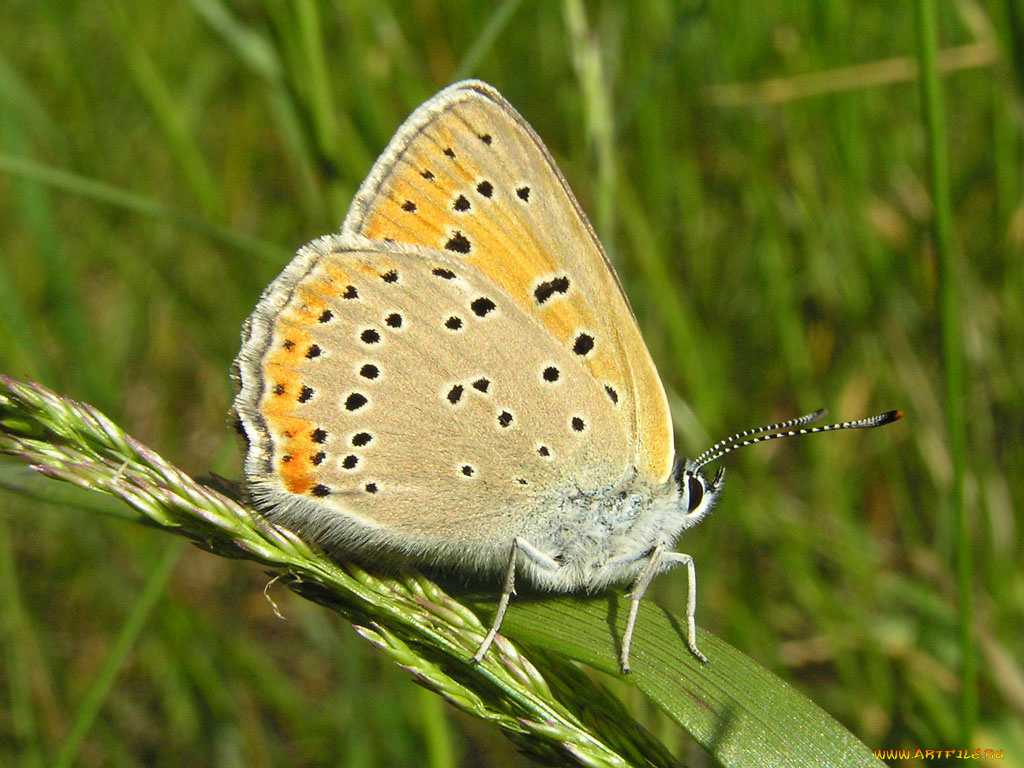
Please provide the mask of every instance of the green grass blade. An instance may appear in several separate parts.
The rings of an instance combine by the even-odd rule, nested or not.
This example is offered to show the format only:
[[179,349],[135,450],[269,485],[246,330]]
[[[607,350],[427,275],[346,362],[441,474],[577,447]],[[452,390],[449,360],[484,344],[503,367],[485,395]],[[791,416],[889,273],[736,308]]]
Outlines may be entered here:
[[585,116],[585,132],[595,171],[595,227],[613,262],[616,258],[611,250],[614,243],[615,210],[614,205],[616,176],[614,142],[615,126],[609,85],[605,77],[600,48],[595,35],[590,30],[582,0],[563,0],[563,12],[576,75],[578,79]]
[[[641,606],[632,648],[632,671],[627,678],[688,733],[723,766],[747,766],[816,768],[820,766],[880,766],[869,749],[833,718],[792,687],[714,635],[699,631],[698,645],[710,660],[704,667],[691,654],[685,641],[686,621],[645,600]],[[629,604],[627,599],[614,595],[595,598],[538,598],[525,595],[514,601],[505,620],[504,631],[527,648],[542,647],[611,675],[620,676],[617,660]],[[479,610],[489,610],[493,607],[479,602]]]
[[0,171],[30,179],[60,190],[138,214],[158,219],[204,235],[237,251],[263,259],[275,264],[286,263],[292,253],[278,246],[229,228],[209,223],[200,218],[177,210],[148,198],[125,191],[104,183],[45,165],[25,158],[0,153]]
[[[69,342],[65,347],[68,359],[64,361],[91,397],[105,405],[113,404],[113,381],[101,363],[100,347],[90,332],[90,326],[84,316],[75,262],[72,257],[70,243],[62,236],[50,190],[38,179],[23,175],[15,185],[20,216],[34,240],[34,255],[37,260],[37,272],[51,310],[49,320]],[[30,165],[31,146],[16,113],[0,107],[0,143],[11,148],[17,160]],[[17,327],[22,312],[12,307],[9,317]],[[23,345],[36,336],[31,334],[21,339]]]
[[417,704],[421,727],[427,748],[426,758],[424,764],[429,768],[457,768],[458,762],[454,754],[451,733],[446,716],[446,710],[442,700],[425,689],[419,689],[416,694]]
[[22,765],[32,768],[40,768],[45,764],[41,740],[41,729],[32,697],[32,671],[28,647],[35,645],[16,570],[10,530],[7,519],[0,514],[0,647],[4,652],[2,656],[6,693],[10,700],[10,726],[14,744],[10,746],[19,751]]
[[166,587],[185,546],[185,541],[171,540],[166,544],[163,553],[150,572],[143,588],[113,645],[109,650],[95,679],[80,705],[67,735],[53,761],[53,768],[67,768],[73,764],[80,748],[90,731],[108,694],[112,689],[120,671]]
[[243,67],[252,71],[264,81],[269,91],[267,98],[271,114],[276,123],[278,138],[282,143],[297,180],[300,200],[293,203],[303,210],[310,211],[312,220],[333,221],[331,207],[325,200],[319,185],[320,180],[316,154],[312,147],[312,137],[306,134],[303,116],[295,100],[296,93],[288,88],[285,67],[279,54],[265,34],[240,20],[219,0],[192,0],[193,7],[215,34],[221,38]]
[[5,461],[0,463],[0,488],[11,491],[24,498],[39,502],[90,513],[96,513],[127,521],[141,522],[140,516],[112,498],[103,496],[81,488],[65,484],[57,484],[26,466]]
[[453,76],[453,81],[465,79],[473,76],[482,60],[489,53],[500,34],[510,21],[521,4],[523,0],[502,0],[493,11],[477,37],[458,65]]
[[0,51],[0,105],[12,114],[17,115],[20,123],[36,140],[45,139],[48,144],[66,139],[45,109],[32,92],[29,86],[12,66],[5,56]]
[[0,260],[0,327],[7,331],[0,336],[0,344],[12,345],[13,349],[12,361],[25,375],[46,380],[52,380],[52,369],[38,344],[33,343],[34,336],[28,310],[23,301],[21,296],[16,290],[4,264]]
[[177,101],[164,77],[151,55],[133,34],[132,21],[119,4],[112,4],[107,8],[114,39],[119,42],[119,48],[125,68],[163,135],[167,150],[174,159],[206,218],[221,218],[224,212],[225,204],[213,172],[187,122],[187,117],[192,111]]
[[280,83],[282,75],[282,65],[276,52],[263,36],[243,24],[231,14],[230,10],[218,0],[189,0],[196,11],[213,30],[224,39],[231,51],[253,71],[257,73],[269,83]]
[[932,224],[939,279],[938,283],[945,396],[945,409],[952,466],[952,481],[949,493],[949,510],[953,517],[955,565],[959,613],[958,620],[961,667],[960,741],[965,744],[972,743],[978,716],[977,652],[974,631],[973,591],[973,538],[967,521],[964,500],[964,474],[967,463],[967,442],[964,403],[964,358],[958,295],[962,278],[954,253],[945,111],[937,62],[937,24],[934,0],[917,0],[918,41],[921,70],[921,88],[927,144],[927,159],[934,210]]

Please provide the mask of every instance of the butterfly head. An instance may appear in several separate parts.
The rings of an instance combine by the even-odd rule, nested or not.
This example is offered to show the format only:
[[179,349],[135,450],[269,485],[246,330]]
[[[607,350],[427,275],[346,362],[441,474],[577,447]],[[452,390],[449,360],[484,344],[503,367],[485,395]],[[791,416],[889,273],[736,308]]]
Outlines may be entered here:
[[686,459],[678,461],[674,473],[674,477],[679,493],[678,509],[684,512],[682,529],[693,527],[711,512],[721,491],[726,469],[720,467],[710,479],[694,461]]

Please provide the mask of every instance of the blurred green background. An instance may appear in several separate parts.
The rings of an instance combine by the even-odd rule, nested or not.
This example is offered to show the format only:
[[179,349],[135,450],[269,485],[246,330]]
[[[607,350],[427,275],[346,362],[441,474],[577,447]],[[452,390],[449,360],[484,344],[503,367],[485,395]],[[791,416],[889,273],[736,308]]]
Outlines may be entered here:
[[[232,393],[228,373],[243,319],[298,245],[337,228],[356,188],[393,132],[413,108],[452,80],[473,75],[494,84],[534,126],[557,159],[616,263],[672,401],[679,451],[692,455],[727,433],[827,406],[838,419],[902,407],[905,420],[883,430],[773,443],[728,458],[729,478],[717,513],[683,539],[700,572],[698,622],[794,684],[874,748],[1004,749],[1003,765],[1024,765],[1024,583],[1020,515],[1024,476],[1024,207],[1022,201],[1024,10],[1017,0],[937,3],[952,211],[952,250],[965,385],[953,402],[966,416],[966,447],[949,442],[932,195],[916,60],[918,25],[913,4],[841,0],[657,2],[203,0],[79,2],[5,0],[0,6],[0,369],[97,405],[125,428],[190,473],[240,477],[240,453],[225,419]],[[99,710],[74,764],[85,766],[525,765],[501,734],[449,709],[374,652],[334,615],[271,586],[283,622],[263,597],[268,576],[254,565],[225,561],[97,511],[118,512],[115,503],[74,493],[0,465],[0,484],[27,486],[29,493],[0,492],[0,765],[48,765],[82,711]],[[641,718],[687,761],[701,765],[684,736],[626,686],[617,687]],[[653,599],[680,613],[686,604],[682,578],[658,580]],[[956,464],[963,467],[966,532],[958,532],[952,500]],[[972,631],[963,633],[957,589],[973,596]],[[114,680],[110,694],[96,701],[86,694],[102,674]],[[977,654],[977,684],[962,669],[972,647]],[[955,566],[961,552],[972,554],[973,575]]]

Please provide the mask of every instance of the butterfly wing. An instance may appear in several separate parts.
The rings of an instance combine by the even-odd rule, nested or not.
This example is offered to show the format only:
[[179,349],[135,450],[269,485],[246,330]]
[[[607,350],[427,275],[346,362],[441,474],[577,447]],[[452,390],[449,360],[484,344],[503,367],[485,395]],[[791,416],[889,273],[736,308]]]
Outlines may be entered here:
[[469,263],[442,252],[343,236],[323,238],[305,247],[265,293],[249,321],[236,366],[240,385],[234,408],[250,444],[245,467],[253,498],[273,519],[309,533],[322,544],[357,551],[369,544],[447,560],[446,555],[503,564],[513,537],[558,526],[551,516],[569,499],[606,494],[632,476],[632,457],[617,406],[580,360],[546,331],[535,314],[519,306],[500,286]]
[[663,387],[626,298],[594,232],[555,163],[532,128],[493,88],[476,81],[466,81],[447,88],[415,111],[396,134],[356,196],[341,231],[436,249],[473,265],[514,299],[525,313],[537,318],[558,343],[581,361],[592,377],[618,402],[618,412],[638,471],[656,483],[664,480],[670,472],[674,454],[670,417]]

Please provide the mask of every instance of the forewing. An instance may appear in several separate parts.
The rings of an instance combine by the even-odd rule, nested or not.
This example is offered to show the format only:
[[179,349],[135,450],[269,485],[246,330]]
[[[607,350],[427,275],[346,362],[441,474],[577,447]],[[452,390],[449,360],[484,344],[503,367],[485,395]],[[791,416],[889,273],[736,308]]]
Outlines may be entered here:
[[617,412],[629,441],[635,467],[654,482],[666,479],[673,460],[671,423],[663,387],[620,285],[590,225],[543,143],[521,116],[496,91],[483,83],[469,81],[450,86],[414,112],[394,137],[358,193],[343,226],[343,232],[435,248],[476,267],[505,291],[526,314],[535,317],[564,350],[578,358],[600,387],[619,402]]

